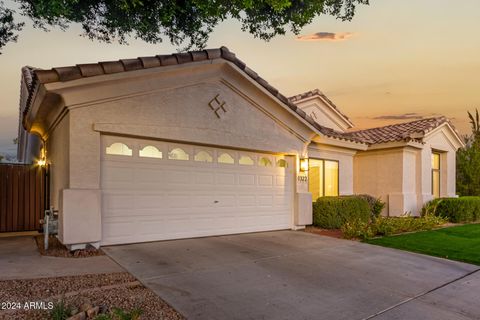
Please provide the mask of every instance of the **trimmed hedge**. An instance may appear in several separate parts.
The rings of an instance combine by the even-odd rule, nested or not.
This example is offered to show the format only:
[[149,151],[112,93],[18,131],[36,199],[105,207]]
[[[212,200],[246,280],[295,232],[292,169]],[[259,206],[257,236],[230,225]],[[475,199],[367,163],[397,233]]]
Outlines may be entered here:
[[422,214],[427,214],[432,213],[438,216],[446,218],[451,222],[455,223],[470,222],[476,222],[480,221],[480,197],[470,196],[454,198],[445,198],[435,199],[425,204],[422,210]]
[[371,214],[369,203],[363,198],[355,196],[341,196],[339,197],[322,197],[317,199],[313,204],[313,224],[318,227],[329,229],[337,229],[342,227],[347,221],[362,221],[368,224]]

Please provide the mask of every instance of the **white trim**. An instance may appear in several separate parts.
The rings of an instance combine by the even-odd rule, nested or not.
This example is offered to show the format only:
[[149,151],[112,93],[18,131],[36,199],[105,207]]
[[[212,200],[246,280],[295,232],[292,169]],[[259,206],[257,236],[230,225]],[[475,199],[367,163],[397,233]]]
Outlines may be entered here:
[[[448,122],[444,123],[433,130],[429,132],[424,135],[424,140],[428,140],[431,136],[435,135],[438,131],[442,131],[447,139],[451,146],[456,150],[462,147],[465,147],[465,143],[463,141],[459,136],[457,133]],[[444,131],[441,130],[446,126],[449,130],[452,137],[453,135],[453,140],[451,136],[450,138]],[[456,144],[454,140],[456,140]]]

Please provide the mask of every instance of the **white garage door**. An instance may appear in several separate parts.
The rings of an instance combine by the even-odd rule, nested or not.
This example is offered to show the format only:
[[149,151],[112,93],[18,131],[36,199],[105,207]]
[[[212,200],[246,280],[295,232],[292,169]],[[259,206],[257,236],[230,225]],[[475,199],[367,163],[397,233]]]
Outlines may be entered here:
[[102,245],[206,236],[272,230],[289,229],[292,225],[293,175],[291,157],[235,150],[212,148],[200,146],[108,136],[103,136],[101,176],[102,190]]

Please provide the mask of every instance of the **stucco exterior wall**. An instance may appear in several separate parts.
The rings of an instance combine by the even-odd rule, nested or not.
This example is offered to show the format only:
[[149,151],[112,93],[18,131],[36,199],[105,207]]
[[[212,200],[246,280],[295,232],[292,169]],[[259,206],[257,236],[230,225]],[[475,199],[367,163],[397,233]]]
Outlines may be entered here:
[[313,158],[330,160],[334,160],[338,161],[339,165],[339,195],[350,195],[354,193],[353,182],[354,178],[353,165],[353,156],[355,155],[356,151],[340,148],[336,148],[319,144],[313,143],[308,150],[308,154],[309,158]]
[[45,144],[47,161],[49,165],[50,185],[50,198],[51,204],[54,208],[59,209],[59,240],[64,241],[65,219],[62,208],[62,193],[69,188],[70,174],[70,168],[69,164],[70,160],[70,118],[68,112],[59,120],[55,127],[50,130]]
[[430,178],[431,168],[431,159],[432,149],[440,153],[441,182],[440,189],[440,193],[441,197],[452,197],[456,196],[456,183],[455,179],[456,165],[456,148],[451,143],[449,137],[449,133],[446,129],[442,129],[433,134],[425,139],[425,145],[423,155],[424,159],[422,163],[428,164],[423,172],[425,181],[424,186],[425,193],[431,194],[431,182]]
[[451,132],[446,126],[428,134],[424,139],[424,143],[414,147],[406,145],[402,147],[388,149],[370,150],[358,153],[354,160],[354,193],[366,193],[380,197],[388,204],[384,214],[395,216],[407,213],[419,215],[424,204],[432,199],[432,165],[431,160],[432,152],[440,152],[440,197],[455,197],[456,148],[452,142]]
[[298,104],[306,113],[306,114],[311,116],[320,124],[326,127],[331,128],[335,130],[341,131],[345,131],[345,127],[339,125],[340,121],[335,114],[331,111],[327,109],[328,107],[324,105],[320,102],[311,102],[308,104]]
[[[62,183],[55,181],[55,202],[65,218],[61,224],[62,234],[68,235],[61,238],[63,243],[72,244],[98,242],[101,238],[101,230],[95,227],[101,225],[101,135],[106,134],[172,141],[286,154],[299,158],[305,154],[307,142],[314,134],[308,127],[256,86],[235,73],[217,66],[211,67],[217,72],[206,72],[202,66],[199,70],[187,73],[177,70],[168,76],[168,81],[163,77],[140,77],[133,81],[108,82],[95,86],[83,86],[62,91],[62,97],[68,111],[68,122],[61,129],[69,144],[52,134],[52,153],[69,151],[66,155],[52,154],[51,161],[56,164],[58,171],[67,172],[66,176],[57,177]],[[295,178],[296,186],[292,216],[293,228],[298,228],[311,223],[311,196],[305,188],[305,181]],[[90,206],[88,210],[82,209],[82,199],[89,199]],[[222,102],[224,110],[217,110]],[[96,228],[89,228],[85,222]],[[297,176],[301,174],[296,167]]]
[[50,169],[50,181],[51,203],[55,208],[59,208],[60,198],[59,200],[60,191],[63,189],[69,188],[69,175],[70,167],[69,169],[70,131],[70,117],[67,113],[49,133],[48,139],[46,142],[46,155]]
[[361,151],[355,155],[353,168],[353,188],[355,194],[369,194],[380,198],[389,204],[384,211],[384,215],[399,215],[403,213],[403,186],[404,158],[403,149],[398,148],[396,149],[369,151]]

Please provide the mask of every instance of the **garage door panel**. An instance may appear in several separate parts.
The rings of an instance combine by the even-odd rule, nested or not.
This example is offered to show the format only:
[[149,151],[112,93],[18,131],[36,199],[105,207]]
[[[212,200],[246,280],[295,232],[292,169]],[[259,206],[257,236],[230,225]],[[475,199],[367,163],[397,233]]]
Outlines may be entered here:
[[194,180],[196,184],[205,185],[214,185],[215,178],[213,172],[193,172],[193,176],[195,177],[195,180]]
[[239,174],[239,185],[250,186],[251,186],[255,185],[256,177],[254,174]]
[[[195,237],[259,231],[276,230],[290,228],[292,222],[293,174],[289,168],[278,167],[273,156],[255,152],[247,153],[253,161],[238,160],[246,153],[233,150],[209,148],[209,157],[204,154],[196,156],[199,150],[207,149],[190,145],[174,144],[158,141],[154,143],[147,140],[129,139],[128,143],[132,154],[127,157],[103,155],[101,172],[103,200],[102,209],[102,245]],[[163,150],[163,158],[139,158],[139,146],[156,145],[159,150]],[[188,153],[189,160],[169,160],[167,151],[173,148],[181,148]],[[227,152],[234,160],[233,164],[217,163],[218,156]],[[122,142],[122,137],[108,137],[108,142],[115,141]],[[258,160],[263,158],[271,159],[271,163],[263,163],[263,167]],[[222,161],[232,161],[224,156]]]
[[273,184],[273,176],[271,175],[259,175],[258,178],[258,182],[259,186],[272,186]]
[[221,185],[235,185],[235,174],[233,173],[216,173],[215,176],[215,180],[216,184]]

